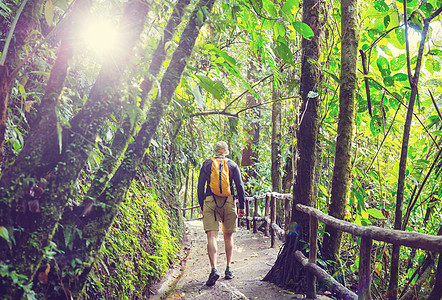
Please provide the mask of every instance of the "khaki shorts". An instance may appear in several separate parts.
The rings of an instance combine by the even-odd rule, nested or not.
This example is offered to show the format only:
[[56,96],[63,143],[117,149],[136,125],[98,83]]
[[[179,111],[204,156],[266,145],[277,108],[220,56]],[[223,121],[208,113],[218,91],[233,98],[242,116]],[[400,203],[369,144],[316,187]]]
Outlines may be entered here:
[[233,196],[230,196],[229,195],[224,205],[225,197],[220,197],[216,196],[217,200],[216,205],[214,200],[214,196],[207,196],[205,199],[203,209],[203,223],[205,232],[212,231],[219,231],[219,222],[223,223],[222,224],[222,231],[225,233],[231,233],[236,232],[237,228],[236,222],[237,218],[236,205],[233,199]]

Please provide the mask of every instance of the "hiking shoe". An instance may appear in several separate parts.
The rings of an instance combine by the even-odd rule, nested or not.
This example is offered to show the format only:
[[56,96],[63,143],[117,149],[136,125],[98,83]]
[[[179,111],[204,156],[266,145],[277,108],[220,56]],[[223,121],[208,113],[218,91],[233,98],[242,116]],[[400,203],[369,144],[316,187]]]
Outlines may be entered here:
[[217,280],[218,280],[220,276],[216,269],[212,269],[212,270],[206,283],[207,286],[213,286]]
[[225,272],[225,279],[229,280],[234,278],[233,272],[229,269],[226,269]]

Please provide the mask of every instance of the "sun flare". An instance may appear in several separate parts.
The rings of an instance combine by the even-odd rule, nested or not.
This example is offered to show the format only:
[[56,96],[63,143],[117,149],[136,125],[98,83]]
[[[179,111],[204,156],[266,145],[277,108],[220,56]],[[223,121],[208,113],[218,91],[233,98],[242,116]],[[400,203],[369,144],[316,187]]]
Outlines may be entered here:
[[109,19],[102,17],[95,17],[84,21],[79,29],[79,33],[80,39],[83,45],[89,50],[100,56],[110,56],[117,50],[120,38],[120,34],[116,25]]

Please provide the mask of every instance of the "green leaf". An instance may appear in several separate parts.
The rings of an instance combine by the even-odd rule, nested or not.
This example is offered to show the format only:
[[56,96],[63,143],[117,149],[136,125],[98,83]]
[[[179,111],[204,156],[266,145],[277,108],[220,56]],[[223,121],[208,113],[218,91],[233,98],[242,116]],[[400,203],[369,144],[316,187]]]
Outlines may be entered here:
[[[8,6],[3,3],[3,0],[1,1],[0,2],[0,15],[6,17],[11,11]],[[3,13],[1,10],[3,10],[7,13]]]
[[397,73],[393,75],[393,80],[396,81],[408,81],[408,76],[406,74],[402,73]]
[[386,218],[384,216],[380,210],[373,208],[371,208],[366,211],[373,217],[379,219],[384,219]]
[[381,56],[377,59],[376,63],[378,68],[381,73],[382,77],[384,77],[384,78],[390,75],[391,73],[389,64],[388,60],[384,57]]
[[425,66],[428,71],[429,71],[433,76],[434,72],[439,72],[441,70],[441,66],[439,61],[435,59],[427,59],[425,62]]
[[404,67],[406,63],[406,55],[404,54],[400,54],[400,55],[394,58],[390,61],[391,70],[394,71],[398,71]]
[[283,43],[279,42],[277,42],[276,47],[276,49],[280,57],[286,62],[294,66],[294,60],[293,55],[291,51],[288,47],[288,46]]
[[197,25],[201,25],[204,21],[204,15],[201,9],[199,9],[197,13],[196,19],[196,23]]
[[300,34],[306,39],[310,40],[314,35],[314,33],[312,29],[306,24],[302,22],[296,21],[292,23],[292,24],[296,31]]
[[47,1],[45,5],[45,12],[44,10],[45,19],[48,25],[49,26],[51,27],[53,23],[54,15],[54,9],[52,0],[47,0]]
[[396,28],[395,31],[397,39],[401,45],[405,45],[405,30],[402,28]]
[[271,20],[265,19],[262,22],[262,30],[269,30],[273,28],[273,22]]
[[433,12],[434,8],[429,2],[426,2],[421,5],[420,9],[424,14],[427,17]]
[[214,63],[221,64],[225,62],[225,59],[222,57],[217,57],[214,61]]
[[62,151],[63,142],[62,137],[62,126],[60,122],[58,120],[56,124],[56,125],[58,141],[59,145],[59,152],[61,155]]
[[411,14],[409,23],[408,23],[411,28],[418,32],[422,32],[423,28],[423,21],[422,14],[418,9]]
[[206,76],[200,75],[201,76],[197,76],[200,81],[200,83],[201,87],[205,89],[205,90],[213,95],[216,99],[220,100],[224,95],[226,90],[224,86],[221,82],[211,80],[210,78]]
[[383,20],[385,28],[388,28],[388,26],[390,23],[391,19],[390,15],[386,15],[388,16],[385,16]]
[[377,11],[382,12],[387,12],[389,11],[389,7],[388,6],[383,0],[378,0],[380,1],[375,1],[374,3],[374,7]]
[[263,2],[263,6],[264,8],[269,14],[271,16],[274,18],[276,18],[278,15],[277,11],[273,2],[274,1],[264,0]]
[[434,130],[436,131],[432,131],[431,134],[437,136],[442,136],[442,131],[440,130]]
[[296,13],[299,9],[299,0],[288,0],[283,4],[282,11],[286,14],[289,19],[290,20],[294,19],[294,17]]
[[273,26],[274,31],[274,35],[275,35],[274,39],[277,40],[279,36],[284,37],[285,35],[285,26],[282,24],[278,22],[275,22]]
[[386,86],[393,86],[394,84],[394,80],[392,76],[386,76],[383,81]]
[[0,226],[0,237],[4,238],[9,244],[11,242],[10,239],[8,230],[4,226]]
[[435,48],[432,49],[427,53],[431,55],[436,55],[440,56],[442,54],[442,50]]

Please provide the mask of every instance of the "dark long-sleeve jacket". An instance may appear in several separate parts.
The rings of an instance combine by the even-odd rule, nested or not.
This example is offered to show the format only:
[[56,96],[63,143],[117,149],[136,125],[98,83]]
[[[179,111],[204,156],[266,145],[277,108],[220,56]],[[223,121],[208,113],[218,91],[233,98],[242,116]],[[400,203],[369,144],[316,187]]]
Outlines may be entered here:
[[[207,196],[214,195],[210,188],[210,176],[211,172],[212,160],[208,159],[209,160],[204,161],[201,168],[198,181],[197,193],[198,195],[198,201],[202,210],[203,208],[204,200]],[[234,162],[228,159],[227,164],[229,171],[229,177],[232,194],[234,194],[233,183],[235,183],[235,185],[239,202],[239,208],[244,209],[245,196],[245,192],[244,187],[238,165]]]

